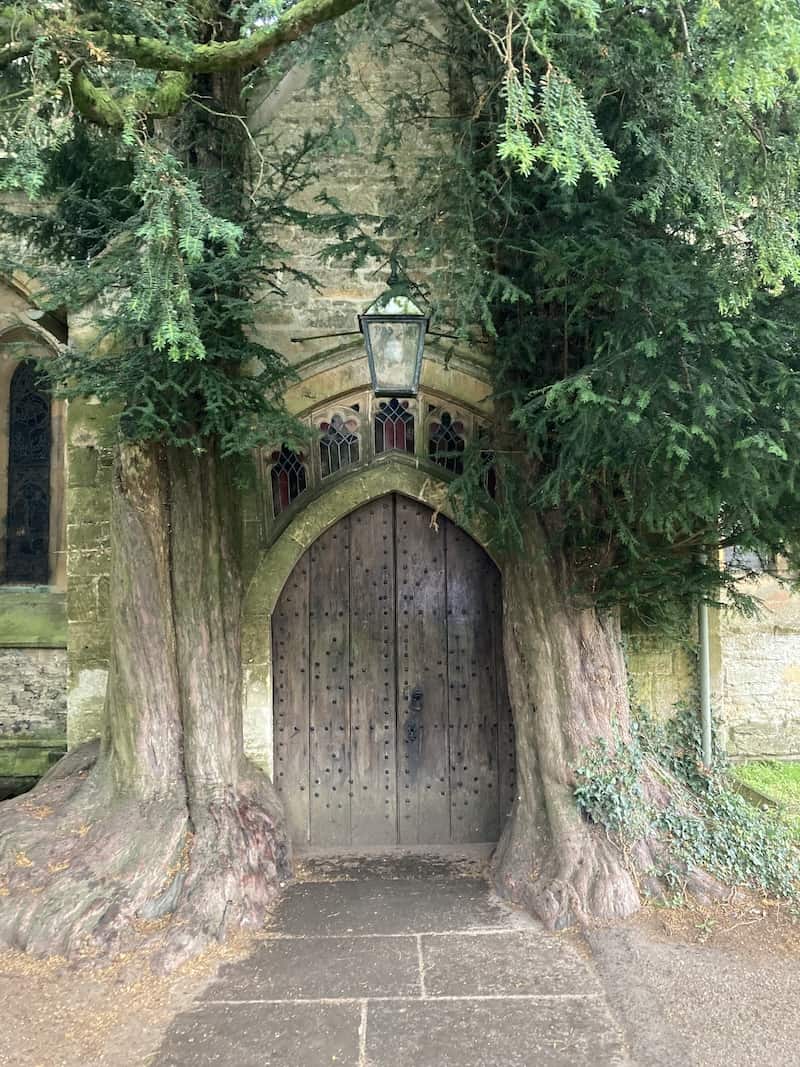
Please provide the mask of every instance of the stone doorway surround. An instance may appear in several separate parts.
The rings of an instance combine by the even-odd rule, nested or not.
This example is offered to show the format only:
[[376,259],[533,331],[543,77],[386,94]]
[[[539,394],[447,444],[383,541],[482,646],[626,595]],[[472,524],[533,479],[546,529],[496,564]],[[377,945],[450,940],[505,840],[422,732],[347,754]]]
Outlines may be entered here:
[[281,592],[298,561],[317,539],[340,520],[361,506],[391,493],[397,493],[423,504],[462,527],[499,566],[499,562],[489,542],[488,524],[480,519],[468,523],[456,514],[448,495],[446,482],[400,457],[390,454],[367,467],[342,477],[323,495],[312,500],[296,515],[271,546],[262,553],[245,597],[242,624],[244,703],[244,742],[247,755],[271,775],[273,759],[272,631],[271,618]]

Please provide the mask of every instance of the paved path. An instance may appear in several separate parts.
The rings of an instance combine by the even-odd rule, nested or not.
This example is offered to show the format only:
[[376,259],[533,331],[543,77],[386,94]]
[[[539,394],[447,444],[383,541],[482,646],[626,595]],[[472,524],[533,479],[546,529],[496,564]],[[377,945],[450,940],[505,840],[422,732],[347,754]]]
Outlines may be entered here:
[[474,865],[403,855],[349,863],[320,861],[306,863],[304,878],[287,890],[265,938],[248,958],[226,967],[193,1010],[174,1019],[153,1067],[331,1067],[529,1067],[606,1067],[629,1064],[624,1042],[592,965],[567,937],[548,934],[530,919],[494,900]]

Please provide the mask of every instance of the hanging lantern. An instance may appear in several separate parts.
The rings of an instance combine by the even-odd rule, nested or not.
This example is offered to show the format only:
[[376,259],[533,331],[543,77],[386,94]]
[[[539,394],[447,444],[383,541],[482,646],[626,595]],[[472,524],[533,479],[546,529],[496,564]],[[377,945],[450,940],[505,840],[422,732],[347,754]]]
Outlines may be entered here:
[[364,338],[373,388],[377,396],[415,396],[418,389],[425,341],[430,319],[410,297],[391,284],[395,277],[390,280],[390,288],[373,303],[359,318],[359,328]]

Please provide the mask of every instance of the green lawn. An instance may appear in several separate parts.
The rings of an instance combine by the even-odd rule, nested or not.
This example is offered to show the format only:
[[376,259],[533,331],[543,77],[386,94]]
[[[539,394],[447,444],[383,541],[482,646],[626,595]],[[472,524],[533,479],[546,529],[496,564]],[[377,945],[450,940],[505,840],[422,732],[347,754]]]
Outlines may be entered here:
[[800,835],[800,762],[761,761],[735,765],[731,770],[735,778],[778,803],[781,817]]

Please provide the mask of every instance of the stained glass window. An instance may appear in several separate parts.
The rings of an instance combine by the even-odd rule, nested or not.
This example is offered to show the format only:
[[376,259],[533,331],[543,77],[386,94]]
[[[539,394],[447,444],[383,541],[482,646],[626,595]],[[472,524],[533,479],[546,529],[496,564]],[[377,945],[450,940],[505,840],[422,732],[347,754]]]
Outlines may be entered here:
[[329,421],[322,421],[319,426],[323,433],[320,443],[321,474],[324,478],[359,460],[358,420],[354,417],[345,419],[341,414],[334,414]]
[[283,446],[280,451],[273,452],[271,456],[272,465],[271,474],[272,496],[275,517],[288,507],[307,487],[307,473],[303,456]]
[[462,422],[453,418],[449,412],[445,411],[431,421],[429,427],[428,453],[431,460],[452,473],[459,474],[463,472],[463,454],[465,446],[465,429]]
[[379,402],[375,418],[375,454],[396,450],[414,454],[414,417],[408,400],[392,399]]
[[35,364],[27,361],[20,364],[12,377],[10,389],[9,447],[5,579],[9,583],[19,582],[45,584],[49,579],[50,473],[51,441],[50,399],[47,390],[39,382]]

